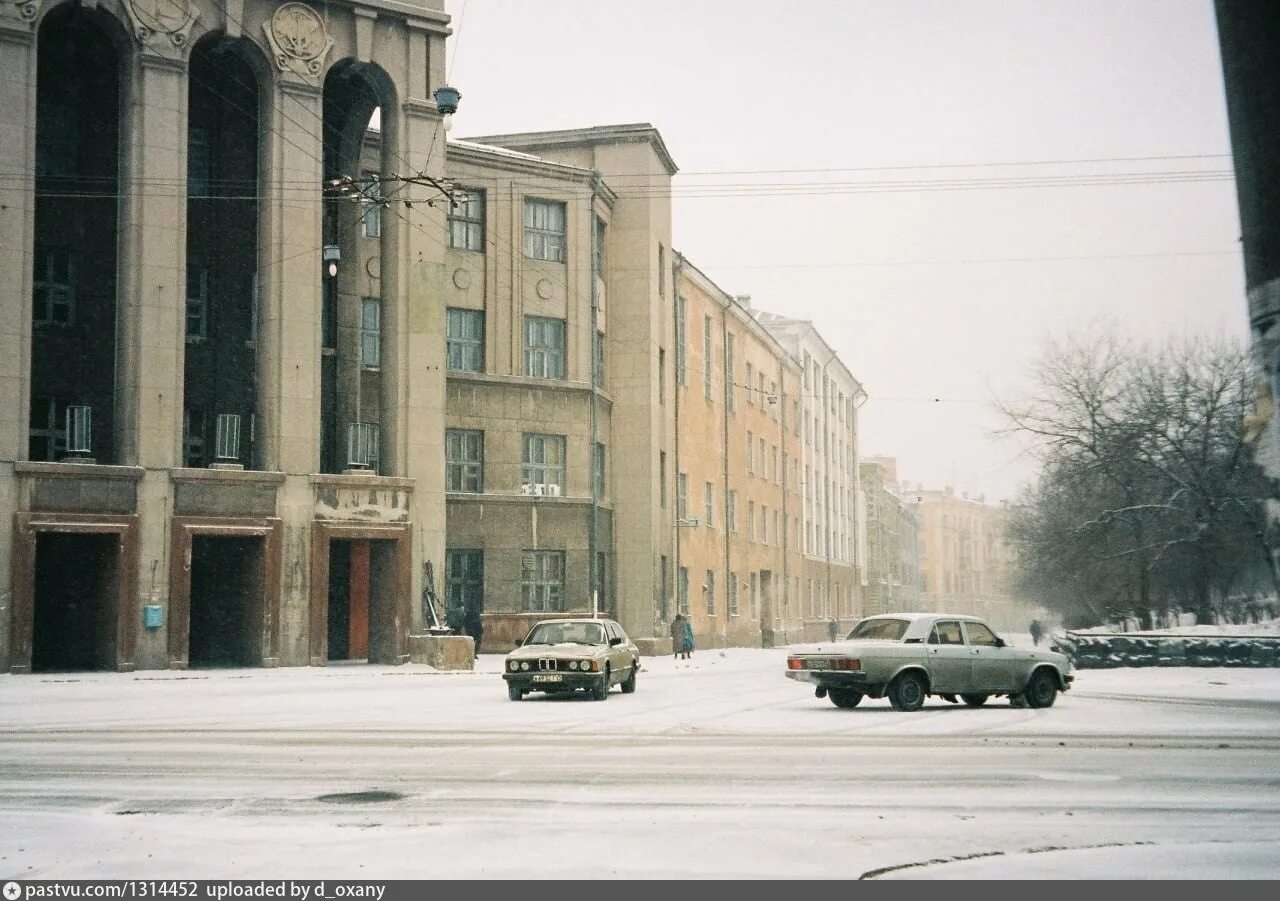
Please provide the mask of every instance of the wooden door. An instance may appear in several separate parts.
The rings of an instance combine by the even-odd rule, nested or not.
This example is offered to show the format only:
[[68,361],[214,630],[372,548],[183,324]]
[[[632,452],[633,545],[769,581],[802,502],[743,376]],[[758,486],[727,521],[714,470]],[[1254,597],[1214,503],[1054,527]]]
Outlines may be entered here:
[[366,540],[353,540],[351,545],[349,581],[348,659],[367,659],[369,655],[369,621],[371,580],[370,561],[370,542]]

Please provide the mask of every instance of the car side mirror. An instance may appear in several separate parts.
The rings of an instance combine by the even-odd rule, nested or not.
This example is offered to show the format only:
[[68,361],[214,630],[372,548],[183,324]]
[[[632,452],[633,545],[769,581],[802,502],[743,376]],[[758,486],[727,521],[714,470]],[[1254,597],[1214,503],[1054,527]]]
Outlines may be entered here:
[[996,647],[1005,647],[1006,643],[1003,638],[997,637],[996,640]]
[[624,643],[622,637],[614,637],[609,640],[609,646],[618,646]]

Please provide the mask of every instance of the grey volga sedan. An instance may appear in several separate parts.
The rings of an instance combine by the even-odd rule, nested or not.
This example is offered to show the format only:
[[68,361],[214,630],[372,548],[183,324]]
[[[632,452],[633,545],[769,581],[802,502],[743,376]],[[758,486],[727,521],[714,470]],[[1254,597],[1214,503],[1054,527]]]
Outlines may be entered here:
[[1070,661],[1064,655],[1041,648],[1025,649],[1011,647],[982,620],[972,616],[916,613],[875,616],[860,620],[842,641],[794,647],[787,658],[787,677],[814,684],[816,697],[827,697],[839,708],[855,708],[864,697],[887,698],[896,710],[909,711],[919,710],[929,694],[977,708],[994,696],[1008,696],[1013,703],[1036,708],[1052,707],[1058,693],[1070,689],[1073,679]]

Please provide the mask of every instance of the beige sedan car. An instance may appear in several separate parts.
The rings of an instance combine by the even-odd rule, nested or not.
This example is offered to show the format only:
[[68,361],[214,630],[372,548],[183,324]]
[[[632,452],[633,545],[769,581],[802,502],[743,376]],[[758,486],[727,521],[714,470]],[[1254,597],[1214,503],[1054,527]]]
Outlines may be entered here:
[[982,620],[972,616],[916,613],[875,616],[860,620],[843,640],[793,648],[787,659],[787,678],[814,684],[817,697],[828,697],[837,707],[853,708],[865,697],[888,698],[895,710],[918,711],[930,694],[975,708],[994,696],[1008,696],[1013,703],[1035,708],[1051,707],[1058,693],[1070,689],[1073,679],[1070,661],[1064,655],[1042,648],[1012,648]]
[[586,689],[595,700],[605,700],[612,685],[619,684],[623,693],[635,692],[640,653],[617,622],[606,619],[580,618],[541,621],[534,625],[520,646],[509,653],[505,659],[503,677],[507,684],[509,699],[519,702],[527,692],[540,691],[550,694],[570,693],[578,689]]

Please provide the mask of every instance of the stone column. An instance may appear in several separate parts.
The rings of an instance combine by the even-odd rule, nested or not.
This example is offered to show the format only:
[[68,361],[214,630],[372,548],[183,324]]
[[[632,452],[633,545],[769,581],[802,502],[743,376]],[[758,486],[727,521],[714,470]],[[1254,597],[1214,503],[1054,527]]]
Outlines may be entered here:
[[[259,247],[258,429],[262,468],[287,474],[278,496],[278,512],[284,521],[281,663],[302,666],[308,659],[311,524],[314,504],[309,475],[319,470],[320,427],[322,296],[322,94],[320,80],[290,71],[281,72],[264,110],[267,123],[260,171],[262,195]],[[314,193],[298,189],[305,184],[314,185]]]
[[12,461],[26,460],[30,380],[30,354],[34,201],[36,104],[36,34],[32,23],[39,9],[34,3],[19,7],[10,4],[0,8],[0,70],[8,74],[0,80],[0,106],[6,125],[0,131],[0,258],[0,672],[8,672],[13,526],[13,512],[17,509],[18,487]]
[[[144,467],[146,473],[138,486],[139,539],[137,559],[140,605],[166,603],[169,565],[169,469],[177,464],[181,454],[185,334],[186,244],[186,199],[185,192],[188,90],[186,41],[181,32],[159,36],[139,27],[134,33],[136,48],[129,64],[123,90],[120,227],[118,241],[116,439],[117,463]],[[167,666],[164,630],[141,632],[135,660],[139,669]],[[140,609],[122,615],[141,617]]]
[[[384,388],[384,416],[394,400],[397,443],[396,474],[414,478],[413,510],[413,627],[422,627],[421,598],[424,562],[432,562],[438,596],[443,603],[445,530],[444,451],[445,390],[444,305],[445,203],[426,206],[431,189],[410,187],[408,197],[421,201],[402,211],[406,222],[393,215],[386,218],[395,223],[383,246],[383,298],[395,297],[396,317],[386,340],[397,343],[399,383]],[[425,21],[409,19],[407,83],[400,86],[400,117],[395,130],[399,164],[442,180],[445,168],[444,133],[438,108],[429,98],[431,89],[444,83],[444,34]]]

